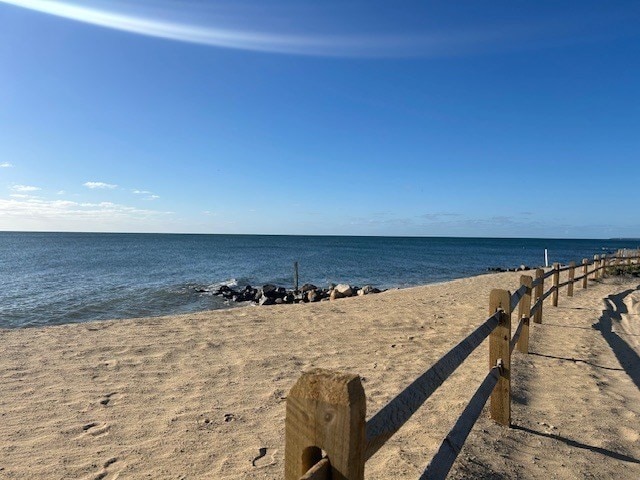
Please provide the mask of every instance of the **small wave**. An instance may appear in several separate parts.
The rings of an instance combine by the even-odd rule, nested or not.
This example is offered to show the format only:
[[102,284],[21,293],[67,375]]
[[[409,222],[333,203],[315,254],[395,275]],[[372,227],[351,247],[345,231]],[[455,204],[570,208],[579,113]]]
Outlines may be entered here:
[[219,288],[223,286],[234,287],[238,286],[238,282],[237,279],[233,278],[228,280],[211,284],[206,288],[210,289],[214,289]]

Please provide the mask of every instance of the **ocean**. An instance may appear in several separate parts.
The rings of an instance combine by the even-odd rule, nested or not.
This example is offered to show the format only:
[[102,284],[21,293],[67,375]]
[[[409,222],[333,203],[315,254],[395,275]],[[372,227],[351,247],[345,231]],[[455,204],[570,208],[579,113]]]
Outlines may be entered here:
[[485,273],[489,267],[541,266],[544,262],[544,248],[549,250],[549,261],[566,263],[625,248],[637,248],[637,241],[410,237],[216,235],[63,233],[0,232],[0,328],[17,328],[111,319],[166,315],[239,306],[220,297],[196,290],[225,284],[232,286],[274,284],[291,288],[293,284],[293,262],[299,262],[300,284],[311,283],[324,288],[330,283],[347,283],[360,286],[371,285],[380,288],[403,288]]

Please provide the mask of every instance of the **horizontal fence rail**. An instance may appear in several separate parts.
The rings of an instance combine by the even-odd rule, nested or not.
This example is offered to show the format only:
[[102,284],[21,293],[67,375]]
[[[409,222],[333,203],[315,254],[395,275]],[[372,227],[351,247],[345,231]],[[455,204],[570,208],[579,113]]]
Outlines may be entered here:
[[[566,267],[556,263],[546,272],[542,269],[535,270],[535,281],[531,276],[521,275],[519,288],[512,294],[504,290],[494,290],[490,293],[488,318],[382,408],[365,423],[366,399],[359,376],[317,369],[303,374],[287,396],[285,462],[285,480],[364,480],[364,465],[411,417],[471,354],[488,338],[489,342],[489,370],[422,474],[420,480],[445,479],[488,400],[491,419],[507,427],[511,421],[511,357],[514,350],[528,354],[530,321],[542,323],[543,303],[552,296],[552,306],[557,306],[560,291],[567,286],[567,296],[573,296],[575,283],[581,282],[583,290],[588,287],[588,281],[599,280],[611,272],[626,271],[640,264],[640,251],[624,251],[615,256],[595,255],[591,264],[587,258],[579,264],[572,262]],[[516,331],[511,332],[511,315],[518,307]],[[550,277],[553,284],[545,291],[545,281]],[[567,272],[568,279],[560,283],[560,274]],[[581,276],[575,276],[576,269],[581,269]]]

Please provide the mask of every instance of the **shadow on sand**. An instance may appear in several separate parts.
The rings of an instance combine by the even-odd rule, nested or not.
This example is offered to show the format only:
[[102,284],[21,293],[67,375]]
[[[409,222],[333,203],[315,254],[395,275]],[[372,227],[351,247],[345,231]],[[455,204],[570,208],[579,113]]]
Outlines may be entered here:
[[597,324],[593,324],[593,328],[599,331],[612,349],[621,366],[634,383],[639,390],[640,388],[640,357],[636,351],[622,338],[612,330],[613,320],[622,321],[621,315],[629,313],[624,301],[627,296],[640,289],[640,285],[634,289],[627,290],[618,294],[610,295],[606,298],[608,304],[611,308],[604,311]]
[[529,433],[531,434],[540,436],[557,440],[569,446],[596,452],[614,459],[637,464],[640,464],[640,460],[630,456],[617,452],[603,448],[586,444],[555,434],[537,431],[526,427],[513,424],[511,428]]
[[619,371],[624,371],[624,368],[610,367],[599,365],[589,361],[581,359],[573,358],[560,357],[549,355],[533,352],[529,352],[529,355],[532,355],[551,359],[555,359],[564,361],[568,361],[576,363],[578,362],[587,364],[596,368],[608,370]]

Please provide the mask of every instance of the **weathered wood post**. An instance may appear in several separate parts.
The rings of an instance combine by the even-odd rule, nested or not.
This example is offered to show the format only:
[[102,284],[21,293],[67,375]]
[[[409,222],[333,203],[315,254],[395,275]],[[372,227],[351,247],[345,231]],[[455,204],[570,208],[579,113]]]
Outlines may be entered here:
[[294,263],[294,291],[298,291],[299,282],[298,267],[298,263],[296,260]]
[[498,382],[491,395],[490,408],[491,418],[502,425],[510,426],[511,410],[510,399],[511,395],[510,382],[510,354],[511,324],[510,293],[505,290],[493,289],[490,294],[489,314],[492,315],[499,311],[499,324],[490,335],[489,358],[489,365],[491,369],[500,363],[501,367]]
[[518,315],[522,322],[521,332],[517,344],[518,351],[527,354],[528,352],[531,308],[532,290],[533,280],[531,276],[524,275],[520,277],[520,284],[527,286],[527,291],[519,302],[519,310]]
[[598,269],[597,269],[599,262],[599,257],[598,255],[594,255],[593,259],[594,259],[593,263],[594,269],[592,279],[595,280],[598,278]]
[[[536,281],[539,281],[535,288],[535,300],[536,302],[541,298],[544,293],[544,269],[538,268],[535,273]],[[542,324],[542,320],[543,302],[541,302],[538,308],[535,313],[534,319],[534,323]]]
[[345,374],[319,369],[315,369],[305,373],[300,377],[287,396],[285,430],[285,480],[297,480],[321,459],[323,449],[329,459],[332,480],[364,480],[364,462],[366,399],[360,379],[357,375]]
[[553,290],[552,295],[552,304],[554,307],[558,307],[559,285],[559,274],[560,264],[556,262],[557,263],[553,263],[553,267],[552,286]]
[[588,269],[588,258],[587,260],[586,258],[582,260],[583,269],[582,286],[583,289],[586,289],[588,285],[588,279],[587,275]]
[[569,263],[570,269],[569,268],[568,281],[569,281],[567,291],[567,296],[572,297],[574,293],[574,289],[575,269],[576,265],[574,261],[573,261]]
[[603,254],[601,257],[601,278],[605,278],[606,275],[607,259],[606,255]]

